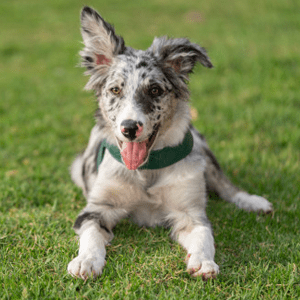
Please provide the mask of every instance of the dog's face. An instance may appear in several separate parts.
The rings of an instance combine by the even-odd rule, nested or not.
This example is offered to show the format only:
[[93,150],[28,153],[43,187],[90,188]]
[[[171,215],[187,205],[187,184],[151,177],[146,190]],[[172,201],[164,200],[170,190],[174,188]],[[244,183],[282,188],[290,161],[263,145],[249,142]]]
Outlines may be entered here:
[[[132,51],[130,55],[121,54],[116,57],[108,73],[106,81],[101,88],[100,107],[103,115],[111,127],[115,136],[126,166],[130,169],[135,169],[145,162],[150,150],[153,145],[160,127],[164,125],[172,112],[172,104],[175,100],[174,93],[172,93],[172,86],[157,64],[155,58],[149,53],[142,51]],[[136,155],[136,158],[131,157]],[[132,56],[133,52],[135,56]]]
[[186,101],[189,95],[186,83],[189,75],[197,61],[207,67],[213,67],[203,48],[184,39],[178,39],[156,38],[150,48],[145,51],[133,49],[125,46],[123,39],[115,34],[113,27],[104,21],[98,13],[90,8],[84,7],[81,17],[82,27],[82,34],[85,46],[84,50],[80,52],[83,59],[82,65],[87,68],[87,74],[92,75],[85,89],[94,89],[98,96],[101,113],[106,122],[106,126],[110,128],[115,137],[124,161],[128,169],[134,170],[145,163],[160,131],[165,130],[176,111],[178,101]]

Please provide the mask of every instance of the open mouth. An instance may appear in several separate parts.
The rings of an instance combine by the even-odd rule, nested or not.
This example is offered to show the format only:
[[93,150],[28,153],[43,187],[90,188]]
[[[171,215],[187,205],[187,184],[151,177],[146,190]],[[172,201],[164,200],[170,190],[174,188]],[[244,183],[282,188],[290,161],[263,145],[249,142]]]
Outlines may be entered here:
[[129,170],[135,170],[146,162],[149,155],[151,149],[156,138],[158,131],[159,125],[155,126],[154,130],[150,137],[145,140],[141,142],[124,142],[120,141],[117,137],[117,140],[122,158],[126,166]]

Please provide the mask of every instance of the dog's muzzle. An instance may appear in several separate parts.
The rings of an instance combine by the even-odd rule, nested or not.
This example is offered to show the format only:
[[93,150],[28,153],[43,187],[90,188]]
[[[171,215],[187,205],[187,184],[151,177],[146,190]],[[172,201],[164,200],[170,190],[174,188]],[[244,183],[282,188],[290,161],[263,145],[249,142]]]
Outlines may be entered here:
[[118,143],[123,160],[126,166],[130,170],[135,170],[146,162],[149,155],[150,150],[152,147],[155,139],[157,135],[158,129],[159,126],[155,126],[154,130],[150,136],[145,140],[141,142],[135,142],[133,141],[142,134],[143,130],[143,125],[141,122],[137,122],[133,120],[124,120],[121,124],[121,132],[126,138],[130,140],[130,142],[126,142],[122,141],[117,138]]

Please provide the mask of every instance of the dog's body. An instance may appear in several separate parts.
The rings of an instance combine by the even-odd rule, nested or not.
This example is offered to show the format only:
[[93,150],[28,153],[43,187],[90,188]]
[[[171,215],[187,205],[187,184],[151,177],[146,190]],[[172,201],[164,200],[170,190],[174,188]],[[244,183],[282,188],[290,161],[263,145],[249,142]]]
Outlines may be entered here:
[[[83,65],[88,69],[87,74],[91,76],[86,88],[95,90],[99,103],[99,109],[96,115],[97,123],[92,130],[88,146],[83,154],[77,157],[71,168],[72,178],[78,186],[82,188],[88,204],[79,215],[73,228],[80,237],[79,255],[69,263],[68,270],[70,274],[83,278],[100,275],[105,264],[105,247],[113,238],[112,229],[121,218],[130,217],[139,225],[152,226],[158,225],[172,227],[172,237],[180,243],[187,251],[187,269],[194,277],[199,275],[205,278],[215,277],[219,269],[214,260],[214,241],[211,227],[205,213],[206,197],[206,189],[212,190],[224,199],[246,210],[268,212],[272,211],[272,206],[266,199],[241,191],[226,178],[205,140],[190,123],[190,116],[186,81],[197,61],[207,67],[213,67],[203,48],[184,39],[156,38],[150,48],[146,51],[136,50],[125,46],[123,39],[115,34],[113,27],[107,23],[92,8],[84,7],[81,17],[83,38],[86,48],[80,53],[83,58]],[[181,154],[180,160],[166,165],[145,168],[151,159],[151,155],[165,149],[175,152],[190,146],[188,153]],[[99,149],[104,142],[119,150],[121,164],[107,148],[103,153],[103,160],[97,164]]]

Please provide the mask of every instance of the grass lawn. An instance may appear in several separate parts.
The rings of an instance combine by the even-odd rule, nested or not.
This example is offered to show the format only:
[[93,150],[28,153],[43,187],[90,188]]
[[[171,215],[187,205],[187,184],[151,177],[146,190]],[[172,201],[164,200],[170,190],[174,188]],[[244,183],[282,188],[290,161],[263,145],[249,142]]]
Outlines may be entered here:
[[[0,259],[0,299],[300,299],[300,203],[300,3],[292,0],[171,1],[71,0],[3,0],[0,4],[0,163]],[[79,28],[79,12],[84,4],[93,6],[108,20],[132,47],[146,49],[155,36],[187,37],[207,48],[215,69],[209,70],[198,66],[190,82],[192,105],[198,110],[198,119],[193,122],[205,136],[224,169],[233,182],[252,193],[264,196],[272,202],[275,210],[273,215],[264,216],[245,212],[216,198],[209,200],[207,212],[214,228],[216,247],[216,260],[221,272],[216,280],[206,282],[190,277],[185,271],[185,252],[168,238],[169,231],[161,228],[140,228],[124,219],[115,229],[115,238],[107,250],[107,265],[101,278],[94,281],[74,279],[66,273],[67,264],[77,253],[77,240],[71,227],[78,213],[86,203],[80,190],[71,182],[68,169],[75,155],[85,147],[93,124],[93,113],[96,107],[93,94],[82,91],[87,79],[80,68],[75,68],[79,60],[78,53],[82,46]]]

